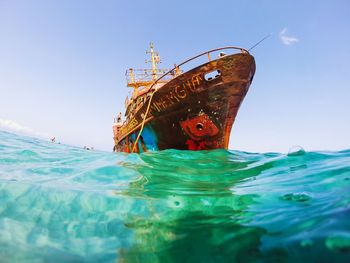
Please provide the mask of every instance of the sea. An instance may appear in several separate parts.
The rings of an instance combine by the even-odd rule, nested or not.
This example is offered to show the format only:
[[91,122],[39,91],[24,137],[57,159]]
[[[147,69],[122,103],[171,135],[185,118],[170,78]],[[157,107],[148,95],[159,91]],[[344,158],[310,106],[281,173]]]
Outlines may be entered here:
[[0,262],[181,262],[350,262],[350,150],[337,151],[311,152],[298,148],[287,153],[253,153],[227,150],[197,151],[170,150],[132,154],[94,151],[0,131]]

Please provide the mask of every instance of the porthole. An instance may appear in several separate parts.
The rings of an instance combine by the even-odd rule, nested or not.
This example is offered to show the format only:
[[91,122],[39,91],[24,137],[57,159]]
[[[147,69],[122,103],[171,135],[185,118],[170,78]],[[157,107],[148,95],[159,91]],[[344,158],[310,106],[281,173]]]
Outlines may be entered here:
[[207,81],[211,81],[219,77],[220,75],[221,77],[221,71],[219,70],[215,70],[213,71],[212,71],[204,75],[205,80]]

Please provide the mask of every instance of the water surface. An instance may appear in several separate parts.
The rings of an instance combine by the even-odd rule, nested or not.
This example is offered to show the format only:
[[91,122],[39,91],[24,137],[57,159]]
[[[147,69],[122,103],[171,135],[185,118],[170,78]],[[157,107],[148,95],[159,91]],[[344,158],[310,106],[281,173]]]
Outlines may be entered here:
[[251,153],[221,150],[196,152],[171,150],[139,154],[110,153],[80,149],[0,131],[0,262],[350,262],[350,150],[335,152],[308,152],[300,151],[289,154],[271,153]]

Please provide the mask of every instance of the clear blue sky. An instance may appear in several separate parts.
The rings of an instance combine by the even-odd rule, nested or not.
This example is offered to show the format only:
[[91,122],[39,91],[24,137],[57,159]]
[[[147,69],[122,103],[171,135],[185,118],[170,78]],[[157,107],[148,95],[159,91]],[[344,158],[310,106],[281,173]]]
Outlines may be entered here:
[[113,148],[112,121],[117,112],[123,111],[124,100],[128,90],[125,85],[125,69],[131,67],[143,67],[149,42],[154,42],[162,58],[163,66],[170,66],[207,49],[228,45],[237,45],[248,48],[270,32],[274,34],[252,52],[256,59],[257,71],[251,88],[241,108],[231,134],[230,149],[259,152],[274,151],[286,152],[292,145],[299,145],[308,150],[334,150],[350,148],[350,2],[346,0],[312,1],[274,1],[270,0],[248,1],[151,1],[146,1],[30,0],[0,0],[0,125],[0,129],[8,128],[38,135],[54,136],[63,143],[81,146],[86,145],[109,151]]

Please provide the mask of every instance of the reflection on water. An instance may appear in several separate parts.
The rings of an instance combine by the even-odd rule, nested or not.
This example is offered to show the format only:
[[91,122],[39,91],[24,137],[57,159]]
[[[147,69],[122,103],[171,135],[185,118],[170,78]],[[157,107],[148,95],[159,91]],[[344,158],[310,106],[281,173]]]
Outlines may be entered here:
[[[218,151],[213,155],[207,156],[201,155],[199,159],[185,160],[178,156],[158,167],[149,166],[138,169],[141,175],[137,180],[130,184],[130,188],[126,191],[127,195],[145,200],[144,207],[144,216],[128,217],[125,225],[134,231],[134,244],[128,249],[121,249],[120,253],[124,262],[233,262],[238,260],[244,262],[261,257],[259,249],[261,236],[267,231],[260,227],[247,226],[253,214],[246,213],[247,207],[254,202],[254,195],[236,196],[231,190],[237,182],[259,174],[258,170],[254,173],[245,174],[243,170],[247,168],[247,163],[231,161],[225,152]],[[141,159],[146,163],[150,163],[150,156],[144,155]],[[215,168],[205,169],[206,162],[211,163]],[[235,176],[231,174],[234,169],[238,175]],[[193,176],[193,172],[195,169],[199,172]],[[219,175],[217,171],[217,167],[221,169]]]
[[118,154],[90,151],[0,132],[0,262],[350,262],[350,151],[331,152],[312,152],[298,151],[286,155],[274,153],[258,154],[221,150],[205,152],[178,151],[172,150],[154,153],[134,154]]

